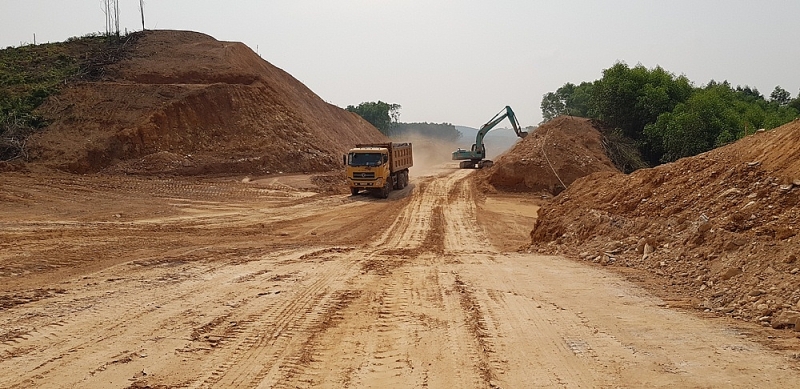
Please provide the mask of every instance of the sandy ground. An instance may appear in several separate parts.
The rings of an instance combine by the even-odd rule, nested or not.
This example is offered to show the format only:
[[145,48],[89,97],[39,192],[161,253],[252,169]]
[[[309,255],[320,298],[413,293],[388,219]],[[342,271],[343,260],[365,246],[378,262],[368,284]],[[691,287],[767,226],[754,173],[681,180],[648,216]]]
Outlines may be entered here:
[[309,190],[305,178],[138,178],[115,176],[46,176],[4,175],[0,193],[0,388],[106,387],[111,388],[279,388],[312,387],[335,388],[394,387],[420,388],[639,387],[795,387],[800,379],[797,349],[769,347],[769,333],[757,326],[701,316],[675,308],[610,270],[563,258],[520,253],[515,250],[526,243],[539,204],[512,196],[478,196],[467,178],[470,171],[448,167],[412,177],[412,185],[381,200],[363,196],[319,194]]

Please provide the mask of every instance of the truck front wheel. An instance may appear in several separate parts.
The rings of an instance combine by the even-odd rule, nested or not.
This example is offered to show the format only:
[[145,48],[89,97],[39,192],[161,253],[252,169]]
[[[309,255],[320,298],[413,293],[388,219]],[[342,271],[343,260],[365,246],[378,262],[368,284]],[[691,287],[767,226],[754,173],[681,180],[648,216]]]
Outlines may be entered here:
[[356,196],[359,192],[359,188],[351,187],[350,190],[352,196]]
[[387,180],[386,184],[382,187],[380,193],[380,197],[384,199],[388,198],[389,192],[391,191],[392,185],[391,181]]

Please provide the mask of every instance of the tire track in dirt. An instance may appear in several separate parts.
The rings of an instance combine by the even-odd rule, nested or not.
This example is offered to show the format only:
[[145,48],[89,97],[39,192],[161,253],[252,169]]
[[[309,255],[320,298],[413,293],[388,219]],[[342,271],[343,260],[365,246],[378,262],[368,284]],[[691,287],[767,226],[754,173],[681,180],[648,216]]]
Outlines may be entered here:
[[[254,387],[258,386],[283,387],[305,386],[309,381],[307,370],[317,360],[325,333],[338,326],[347,317],[341,312],[362,300],[363,288],[353,288],[354,279],[360,278],[353,272],[346,274],[340,271],[325,277],[334,280],[347,280],[345,284],[339,283],[326,289],[324,293],[316,293],[319,297],[304,304],[300,304],[299,299],[295,297],[289,302],[290,306],[300,305],[306,307],[300,317],[293,313],[298,312],[296,308],[287,308],[274,315],[268,312],[260,313],[258,320],[262,325],[274,316],[287,323],[292,323],[281,336],[287,344],[281,344],[277,341],[269,342],[270,337],[261,337],[268,342],[252,346],[248,345],[246,352],[253,354],[246,358],[227,355],[228,361],[217,369],[218,371],[205,381],[201,387]],[[385,274],[392,270],[384,268],[375,269],[371,267],[382,260],[376,252],[367,250],[348,250],[346,256],[341,259],[345,266],[354,268],[360,263],[362,274]],[[271,349],[272,354],[255,350],[265,350]],[[331,250],[319,250],[320,254],[327,253]]]
[[[50,306],[41,308],[33,306],[24,307],[37,316],[64,318],[54,322],[47,322],[32,326],[37,329],[25,337],[5,346],[16,347],[8,351],[16,360],[3,360],[12,364],[37,360],[41,362],[26,373],[38,377],[50,375],[60,375],[59,371],[99,371],[98,366],[107,364],[94,358],[85,358],[81,360],[74,360],[71,356],[112,343],[116,339],[129,336],[129,323],[137,323],[147,318],[152,320],[159,305],[169,301],[163,299],[154,306],[150,303],[138,305],[141,301],[126,301],[125,296],[116,295],[112,291],[90,290],[92,282],[87,287],[73,290],[76,295],[65,301],[52,301]],[[92,356],[108,361],[112,356],[103,357],[104,351]],[[85,333],[82,337],[71,337],[72,333]],[[26,382],[11,385],[26,387]],[[125,312],[118,317],[111,312]],[[105,298],[113,302],[101,303]],[[121,286],[126,284],[110,281]],[[20,355],[17,350],[25,350]]]
[[447,195],[447,205],[444,209],[445,231],[445,247],[447,252],[453,254],[466,254],[489,253],[494,251],[482,226],[477,223],[477,209],[470,181],[466,174],[455,176]]
[[[505,255],[495,251],[482,227],[477,224],[477,209],[472,186],[468,179],[462,178],[453,184],[448,194],[448,205],[445,209],[446,252],[460,259],[463,265],[454,267],[454,289],[458,295],[464,322],[474,343],[473,361],[481,379],[480,387],[508,387],[591,386],[598,382],[584,377],[586,373],[577,369],[574,361],[562,358],[559,352],[569,348],[564,338],[548,330],[549,326],[542,326],[553,318],[537,316],[535,311],[514,312],[519,306],[510,307],[504,304],[503,295],[465,276],[464,271],[476,267],[485,269],[486,274],[494,273],[493,269]],[[517,315],[526,319],[514,323],[522,328],[527,336],[541,336],[541,340],[525,350],[535,350],[525,359],[508,358],[517,354],[516,345],[504,338],[514,329],[501,325]],[[557,358],[554,363],[560,369],[542,374],[533,374],[525,364],[542,359],[549,360]],[[519,374],[519,369],[524,369],[525,380],[520,381],[508,381],[509,374]],[[533,329],[533,334],[526,329]],[[583,344],[578,341],[574,345]]]
[[395,250],[412,249],[418,248],[424,241],[431,226],[431,218],[435,208],[445,202],[449,188],[453,181],[465,176],[468,172],[457,171],[444,177],[427,177],[418,185],[410,202],[381,237],[373,243],[373,247],[382,247]]
[[455,281],[455,289],[459,296],[459,301],[462,309],[466,314],[466,323],[470,333],[477,342],[477,347],[480,351],[477,355],[478,359],[477,363],[477,367],[484,382],[490,385],[490,387],[495,387],[496,374],[491,364],[489,356],[494,350],[489,341],[489,334],[485,319],[480,305],[473,294],[473,291],[462,281],[460,277],[456,276]]
[[[256,361],[266,355],[277,361],[279,375],[286,376],[286,371],[296,370],[290,360],[279,359],[285,355],[291,359],[297,350],[285,348],[299,344],[291,339],[302,339],[308,332],[305,327],[314,325],[315,317],[327,312],[327,301],[336,298],[329,296],[339,289],[328,284],[332,280],[346,280],[351,276],[345,274],[363,259],[361,254],[345,259],[326,254],[337,251],[335,247],[322,249],[303,255],[303,251],[290,252],[275,259],[276,264],[301,268],[311,262],[324,264],[335,261],[323,266],[337,271],[314,274],[306,281],[311,282],[315,277],[319,278],[304,290],[296,300],[283,299],[265,307],[258,303],[261,294],[246,293],[242,296],[225,291],[217,286],[207,290],[202,286],[177,293],[160,285],[156,286],[163,294],[148,304],[156,307],[147,309],[137,306],[139,299],[130,299],[126,305],[124,296],[117,296],[117,302],[109,304],[101,301],[103,292],[99,290],[93,294],[91,285],[79,288],[90,293],[80,292],[88,305],[70,313],[79,315],[74,319],[56,323],[61,329],[48,336],[37,338],[43,343],[54,340],[49,350],[15,347],[16,352],[26,352],[37,354],[36,359],[53,350],[68,349],[69,354],[92,349],[93,344],[106,344],[115,339],[146,336],[137,332],[146,328],[140,328],[133,336],[127,323],[154,322],[162,323],[162,328],[194,328],[181,339],[172,339],[171,343],[185,343],[174,349],[184,356],[202,352],[202,369],[197,369],[196,374],[213,374],[205,378],[190,377],[179,381],[183,383],[192,382],[201,386],[206,379],[210,387],[228,379],[235,385],[251,387],[254,382],[260,382],[265,374],[263,361]],[[184,228],[188,225],[214,229],[217,224],[221,227],[234,225],[243,220],[239,214],[247,210],[246,206],[225,206],[223,211],[216,202],[187,200],[183,196],[169,200],[188,205],[195,211],[201,211],[202,217],[182,218],[175,225]],[[277,215],[280,222],[290,220],[296,224],[310,219],[321,210],[327,210],[335,206],[339,212],[350,207],[358,207],[359,203],[338,200],[334,197],[325,197],[286,207],[273,208],[267,207],[266,211]],[[193,265],[183,270],[205,280],[200,283],[209,281],[207,274],[220,270],[235,271],[235,267],[225,264],[196,266],[205,257],[192,255],[171,254],[172,261]],[[237,371],[235,365],[223,365],[217,370],[205,360],[214,360],[213,355],[236,344],[239,339],[245,339],[238,352],[242,361],[243,371]],[[160,317],[154,310],[179,304],[180,300],[195,301],[199,296],[207,296],[208,301],[192,310],[181,309],[180,312],[188,314],[195,319],[187,320],[180,317]],[[143,271],[149,266],[158,265],[159,261],[136,260],[144,268],[134,269],[138,279],[130,282],[114,282],[121,288],[131,289],[129,284],[150,279],[158,280],[162,277],[148,274],[159,274],[161,270]],[[257,332],[255,337],[247,335],[251,323],[274,324],[274,335],[268,333],[266,337],[279,335],[279,340],[266,345]],[[82,368],[72,369],[77,371],[86,370],[97,376],[106,375],[106,371],[120,369],[107,369],[102,352],[95,358],[86,359],[87,365]],[[65,366],[59,362],[67,354],[62,353],[43,362],[53,368],[45,371],[38,367],[41,376],[53,375]],[[263,278],[264,270],[257,270],[224,282],[240,284]],[[105,325],[94,322],[97,317],[87,319],[86,315],[96,315],[95,308],[107,311],[111,310],[125,313],[114,318],[104,317]],[[66,333],[80,333],[89,330],[90,337],[79,338],[80,344],[72,344],[70,339],[61,337]],[[14,339],[39,336],[20,330],[6,332]],[[136,221],[145,225],[160,224],[162,219],[140,219]],[[53,303],[68,309],[71,303],[62,299]],[[257,351],[259,347],[271,349],[270,353],[265,354],[263,350]],[[198,316],[212,318],[196,323]],[[225,306],[208,309],[209,303]],[[189,190],[177,184],[177,192]],[[292,340],[291,345],[283,345],[284,339]],[[163,296],[176,296],[165,300]],[[235,262],[240,262],[241,258],[235,258]],[[43,328],[40,324],[32,328]],[[303,290],[294,287],[292,291]],[[97,302],[93,308],[91,301]],[[229,298],[232,302],[222,301]],[[114,323],[108,328],[107,323]],[[186,253],[197,250],[193,248]],[[300,219],[293,218],[299,215]]]
[[[761,350],[758,345],[664,309],[609,275],[563,259],[499,252],[490,247],[486,233],[476,227],[475,197],[466,178],[471,170],[455,170],[419,183],[406,196],[380,200],[343,196],[307,199],[294,205],[256,201],[219,205],[213,188],[183,203],[199,214],[160,232],[161,240],[177,242],[138,252],[130,242],[115,251],[125,263],[81,277],[67,278],[51,285],[58,293],[37,294],[30,288],[31,300],[0,311],[0,370],[15,373],[0,376],[0,387],[132,387],[187,388],[233,387],[324,388],[384,387],[479,388],[506,387],[682,387],[751,386],[791,387],[798,375],[787,360]],[[275,215],[265,225],[278,231],[255,233],[254,222]]]
[[[230,179],[161,179],[134,177],[77,177],[61,175],[45,179],[19,178],[5,183],[9,190],[18,192],[24,204],[14,204],[8,217],[0,219],[0,281],[6,280],[0,288],[13,291],[49,278],[61,278],[95,271],[145,255],[152,255],[174,250],[176,245],[217,244],[224,245],[231,241],[264,238],[295,245],[312,241],[321,244],[366,244],[366,229],[355,209],[365,210],[377,220],[393,216],[393,211],[380,203],[362,204],[341,196],[320,196],[298,199],[265,197],[262,189]],[[42,203],[52,205],[53,212],[40,212],[39,207],[30,207]],[[333,223],[325,228],[317,221],[317,217],[330,217]],[[90,205],[76,210],[75,197]],[[344,220],[335,220],[336,213],[350,215]],[[49,194],[52,188],[57,195]],[[176,240],[174,233],[182,236]]]
[[[50,274],[77,273],[80,266],[90,272],[145,255],[147,250],[162,251],[164,246],[174,245],[175,239],[164,237],[172,233],[183,233],[199,240],[206,234],[215,234],[218,240],[228,239],[233,235],[264,235],[275,225],[301,214],[309,219],[319,210],[341,205],[341,201],[329,196],[320,196],[307,199],[265,198],[262,189],[230,180],[204,180],[66,176],[57,175],[41,178],[16,177],[3,183],[3,187],[18,194],[24,202],[11,204],[0,223],[0,280],[6,279],[2,287],[12,290],[23,281],[32,281]],[[189,239],[181,239],[187,246]],[[145,247],[141,241],[150,242]]]
[[[427,185],[421,185],[408,205],[399,215],[391,227],[375,245],[374,257],[365,252],[362,275],[349,281],[349,289],[364,292],[340,312],[341,317],[337,325],[316,336],[305,355],[312,355],[304,369],[293,374],[283,387],[360,387],[369,386],[392,387],[488,387],[494,375],[487,361],[486,343],[468,326],[477,322],[477,304],[471,304],[467,312],[464,305],[466,288],[453,270],[446,271],[453,262],[445,252],[446,222],[444,206],[455,185],[463,185],[463,179],[470,171],[458,170]],[[454,216],[469,212],[459,208],[451,212]],[[470,197],[465,194],[462,198],[467,201]]]
[[460,315],[468,332],[466,339],[470,339],[470,355],[475,371],[479,376],[481,381],[475,387],[497,388],[498,370],[502,371],[493,346],[493,328],[487,327],[486,309],[483,302],[476,297],[474,287],[464,281],[460,274],[460,263],[484,263],[492,259],[486,255],[494,252],[483,229],[477,222],[477,210],[471,184],[467,176],[472,170],[465,170],[462,174],[454,175],[447,192],[447,205],[443,212],[443,231],[445,253],[456,258],[456,264],[451,270],[453,275],[452,289],[457,297],[461,310]]
[[[453,178],[448,189],[446,206],[442,206],[444,225],[444,258],[450,256],[455,259],[449,269],[453,276],[451,288],[458,297],[459,313],[468,332],[462,335],[462,341],[469,339],[469,353],[473,368],[480,379],[474,387],[506,387],[508,383],[506,378],[509,371],[519,367],[509,365],[507,346],[514,347],[504,342],[503,337],[510,329],[500,326],[512,312],[502,311],[508,307],[499,306],[495,300],[502,301],[502,296],[476,284],[473,280],[462,275],[464,270],[476,267],[486,268],[487,274],[492,273],[492,269],[504,255],[495,251],[482,227],[477,224],[477,208],[471,183],[464,174]],[[585,380],[581,373],[569,369],[575,365],[565,364],[564,368],[556,372],[560,378],[554,381],[539,381],[532,379],[524,383],[517,382],[510,387],[524,386],[531,382],[538,382],[544,385],[568,385],[575,383],[582,385],[593,380]],[[565,341],[556,336],[557,344],[548,346],[556,347],[567,347]],[[548,358],[548,353],[553,351],[547,347],[543,347],[543,351],[539,358]],[[536,316],[532,315],[533,323],[517,323],[522,326],[536,325]],[[546,336],[545,344],[552,339]]]
[[313,329],[330,314],[330,300],[337,301],[336,290],[331,284],[337,280],[346,279],[354,264],[346,257],[342,266],[335,267],[332,271],[322,273],[318,279],[305,288],[296,296],[292,296],[290,301],[277,301],[265,309],[251,314],[242,321],[260,326],[267,324],[267,330],[260,329],[247,337],[230,353],[223,356],[224,363],[218,366],[203,383],[202,388],[211,386],[251,388],[266,382],[273,386],[296,370],[303,354],[304,336],[313,333]]
[[[116,304],[100,303],[100,299],[108,298],[100,291],[95,295],[86,295],[64,306],[74,318],[60,321],[40,328],[52,328],[54,332],[36,331],[15,342],[12,351],[3,351],[2,355],[11,354],[17,359],[23,357],[13,350],[27,350],[26,354],[47,360],[29,373],[41,376],[58,374],[59,369],[98,371],[97,365],[105,365],[99,360],[93,368],[90,360],[78,361],[83,367],[75,366],[76,361],[65,357],[77,351],[94,349],[105,344],[119,344],[121,348],[127,341],[137,343],[179,323],[181,328],[192,328],[192,321],[197,319],[199,315],[213,315],[213,319],[198,327],[194,326],[193,333],[172,343],[183,344],[175,350],[185,350],[190,353],[201,350],[218,352],[227,348],[228,339],[236,339],[252,323],[257,323],[265,313],[270,317],[278,318],[273,333],[291,332],[292,318],[308,315],[309,305],[322,298],[330,280],[336,278],[338,271],[347,271],[347,266],[328,266],[337,271],[318,273],[322,278],[313,282],[292,305],[277,301],[263,308],[257,302],[261,296],[254,291],[243,296],[224,289],[235,290],[234,284],[241,284],[241,275],[235,276],[236,267],[229,267],[223,272],[224,264],[208,268],[193,264],[191,268],[185,266],[182,270],[196,275],[158,288],[161,293],[151,296],[155,299],[143,307],[138,299],[129,299],[123,295],[115,297]],[[216,282],[225,287],[209,290],[205,283],[192,282],[192,278],[219,271],[223,273],[215,275]],[[164,312],[188,312],[180,308],[184,301],[194,301],[201,304],[191,309],[197,313],[187,318]],[[87,331],[90,336],[76,339],[62,335]],[[128,323],[152,323],[153,327],[149,326],[135,327]],[[242,323],[229,333],[230,327],[222,323]],[[141,279],[130,281],[136,283],[153,278],[143,274]],[[71,307],[77,304],[87,304],[76,311]],[[245,268],[257,266],[257,261],[240,267]],[[111,320],[112,312],[125,312]],[[301,253],[293,252],[288,255],[295,259]],[[275,258],[278,262],[288,262],[280,259],[286,255]],[[198,341],[204,344],[198,349],[196,345]],[[94,359],[103,359],[100,352]],[[262,278],[269,275],[261,272]]]
[[[535,386],[553,386],[565,384],[575,385],[579,387],[613,386],[613,380],[605,375],[605,371],[599,366],[595,369],[586,369],[587,365],[591,366],[603,364],[596,357],[592,348],[593,341],[589,331],[583,326],[579,315],[572,316],[570,312],[562,312],[562,307],[543,301],[537,304],[535,309],[530,309],[530,304],[508,304],[504,293],[489,289],[494,304],[487,304],[487,309],[495,320],[496,326],[501,326],[503,321],[517,321],[517,317],[524,317],[530,319],[524,335],[535,339],[527,350],[527,356],[533,360],[548,360],[547,366],[537,368],[537,374],[525,378],[527,382]],[[499,355],[513,355],[505,344]],[[497,327],[496,333],[506,333],[509,329]],[[507,370],[503,366],[499,369]]]
[[[501,254],[492,262],[477,263],[463,268],[459,275],[470,287],[482,312],[491,352],[489,360],[497,386],[504,387],[749,387],[763,385],[779,387],[796,379],[797,371],[786,358],[765,350],[720,323],[710,323],[682,312],[660,308],[664,304],[614,275],[557,257],[532,257],[520,254]],[[534,272],[527,269],[532,260],[537,262]]]
[[[358,290],[340,290],[335,293],[327,303],[322,306],[320,317],[313,321],[310,326],[306,331],[311,335],[304,342],[299,352],[292,356],[286,365],[281,371],[280,378],[274,382],[267,380],[269,387],[276,388],[290,388],[297,387],[296,382],[297,377],[304,374],[308,367],[315,359],[315,355],[318,354],[317,347],[317,338],[330,328],[337,326],[344,318],[341,311],[346,308],[356,299],[361,295],[362,291]],[[301,380],[298,382],[307,383],[312,383],[312,381],[306,380]],[[266,384],[262,380],[261,385]]]
[[279,387],[315,387],[332,388],[355,387],[482,387],[482,379],[477,372],[477,348],[469,342],[463,342],[471,337],[466,327],[458,321],[462,316],[460,296],[454,288],[455,279],[451,273],[442,273],[442,269],[431,264],[441,263],[439,258],[425,253],[421,259],[381,273],[367,273],[352,280],[349,289],[362,291],[360,296],[339,312],[337,324],[316,335],[305,354],[313,356],[304,367]]

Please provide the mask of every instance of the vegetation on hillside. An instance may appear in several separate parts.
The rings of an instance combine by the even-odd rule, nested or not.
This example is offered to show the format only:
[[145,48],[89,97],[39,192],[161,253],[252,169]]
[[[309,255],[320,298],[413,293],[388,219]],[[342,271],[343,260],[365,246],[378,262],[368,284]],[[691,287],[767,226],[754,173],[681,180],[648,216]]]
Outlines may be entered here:
[[711,81],[704,86],[696,87],[684,76],[676,76],[660,67],[648,69],[640,64],[632,68],[622,62],[604,70],[602,79],[577,85],[567,83],[555,91],[544,94],[541,107],[545,122],[559,115],[571,115],[596,119],[615,131],[614,137],[622,136],[633,142],[646,161],[652,165],[674,161],[680,158],[697,154],[734,141],[760,128],[771,129],[791,121],[800,115],[800,96],[792,100],[789,93],[778,85],[768,98],[759,93],[757,89],[746,86],[733,88],[729,83]]
[[46,121],[34,111],[49,97],[71,82],[82,80],[87,81],[99,79],[103,74],[103,67],[122,58],[125,46],[136,34],[132,34],[127,37],[119,38],[112,36],[90,35],[79,38],[72,38],[63,43],[53,43],[6,48],[0,51],[0,161],[8,161],[25,156],[25,141],[31,133],[47,125]]

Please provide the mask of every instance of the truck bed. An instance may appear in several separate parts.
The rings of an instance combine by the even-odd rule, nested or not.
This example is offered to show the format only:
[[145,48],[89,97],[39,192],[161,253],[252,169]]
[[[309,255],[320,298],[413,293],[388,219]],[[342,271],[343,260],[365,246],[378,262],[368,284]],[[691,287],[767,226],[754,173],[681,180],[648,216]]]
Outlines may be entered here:
[[385,148],[389,150],[390,158],[390,169],[392,173],[410,168],[413,164],[412,148],[412,144],[410,143],[388,142],[388,143],[357,144],[356,147],[361,148],[373,147],[380,148]]

